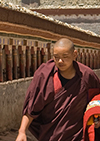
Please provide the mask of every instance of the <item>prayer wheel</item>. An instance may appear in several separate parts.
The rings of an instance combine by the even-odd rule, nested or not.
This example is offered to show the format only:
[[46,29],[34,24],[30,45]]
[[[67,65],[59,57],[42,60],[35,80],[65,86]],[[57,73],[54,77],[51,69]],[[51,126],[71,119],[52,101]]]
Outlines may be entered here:
[[32,77],[34,73],[37,68],[37,54],[36,47],[31,47],[31,75]]
[[0,44],[0,82],[3,82],[3,69],[2,65],[3,61],[2,54],[2,48]]
[[18,56],[16,46],[12,46],[13,50],[12,49],[13,62],[13,78],[16,79],[18,78],[17,71],[17,54]]
[[6,74],[7,80],[12,80],[13,79],[12,76],[12,56],[9,52],[9,54],[6,54]]
[[45,63],[45,59],[44,61],[45,58],[44,56],[45,56],[44,48],[42,48],[41,51],[41,63]]
[[22,46],[20,46],[18,47],[19,53],[19,67],[20,71],[19,74],[20,72],[20,77],[23,78],[25,78],[25,55],[23,51],[22,50]]
[[100,49],[98,52],[98,68],[100,68]]
[[47,43],[47,47],[48,55],[48,60],[51,59],[51,55],[50,48],[50,43]]
[[43,62],[46,63],[46,48],[44,48],[44,51]]
[[89,68],[90,66],[90,54],[88,48],[86,51],[86,64]]
[[82,53],[80,49],[78,49],[77,61],[82,63]]
[[78,61],[82,63],[82,50],[80,50],[80,61]]
[[96,50],[94,50],[94,67],[92,68],[96,69],[97,67],[97,57]]
[[94,55],[92,50],[90,50],[90,68],[93,69],[94,67]]
[[37,47],[37,66],[38,68],[41,64],[41,52],[39,47]]
[[86,58],[85,49],[82,49],[82,62],[85,66],[86,62]]
[[26,50],[26,76],[29,77],[30,75],[30,49],[27,45]]

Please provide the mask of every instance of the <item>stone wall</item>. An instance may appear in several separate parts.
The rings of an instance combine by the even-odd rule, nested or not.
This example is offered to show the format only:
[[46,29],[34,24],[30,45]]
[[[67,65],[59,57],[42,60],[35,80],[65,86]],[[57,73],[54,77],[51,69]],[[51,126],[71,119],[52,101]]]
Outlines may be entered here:
[[0,0],[0,3],[2,1],[8,3],[12,3],[16,5],[21,5],[21,1],[23,0]]
[[94,8],[96,6],[100,6],[100,1],[98,0],[87,0],[89,1],[85,0],[40,0],[40,6],[46,7],[47,5],[47,7],[50,6],[53,8],[53,7],[57,6],[61,7],[60,6],[68,7],[71,6],[69,7],[73,6],[78,7],[76,6],[82,7],[86,6],[85,7],[91,6],[89,7],[93,6]]
[[29,78],[16,80],[10,81],[4,83],[0,83],[0,132],[4,132],[4,131],[12,129],[19,128],[20,123],[22,115],[22,112],[23,104],[26,92],[31,80],[33,79],[31,77]]
[[8,3],[9,3],[9,2],[14,4],[17,5],[21,5],[28,8],[33,7],[37,8],[37,7],[41,6],[39,7],[46,7],[44,8],[49,7],[53,7],[51,8],[58,7],[95,7],[100,6],[100,0],[87,0],[89,1],[85,0],[29,0],[31,1],[27,0],[9,0],[11,1],[7,0],[0,0]]
[[97,14],[92,15],[88,14],[86,15],[78,14],[80,15],[76,15],[72,14],[74,15],[50,15],[48,16],[55,18],[53,19],[57,19],[61,21],[72,25],[75,26],[79,27],[86,30],[89,30],[95,33],[100,35],[100,14],[96,15]]
[[[19,128],[21,120],[22,114],[22,109],[25,96],[27,89],[32,79],[32,77],[29,78],[16,80],[13,81],[9,81],[5,83],[0,83],[0,132],[1,132],[12,129]],[[95,72],[98,76],[100,79],[100,70],[94,70]]]

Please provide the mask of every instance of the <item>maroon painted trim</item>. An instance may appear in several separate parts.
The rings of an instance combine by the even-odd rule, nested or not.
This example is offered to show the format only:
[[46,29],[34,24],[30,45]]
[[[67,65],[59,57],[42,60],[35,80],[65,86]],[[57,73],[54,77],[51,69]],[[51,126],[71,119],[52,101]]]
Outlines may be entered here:
[[82,8],[78,9],[80,8],[75,9],[69,8],[71,9],[31,9],[32,11],[36,11],[43,14],[48,15],[70,15],[74,14],[77,15],[81,14],[85,15],[89,14],[92,15],[96,14],[96,15],[100,14],[100,8],[91,8],[85,9],[87,8]]

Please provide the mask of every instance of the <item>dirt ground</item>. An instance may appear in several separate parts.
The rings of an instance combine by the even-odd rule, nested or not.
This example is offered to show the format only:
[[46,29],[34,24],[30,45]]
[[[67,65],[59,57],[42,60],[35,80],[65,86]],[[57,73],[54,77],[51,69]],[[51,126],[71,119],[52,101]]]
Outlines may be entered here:
[[[18,134],[18,131],[14,129],[10,130],[12,131],[7,131],[3,133],[0,133],[0,141],[15,141],[16,138]],[[33,135],[28,131],[27,134],[27,141],[37,141]]]

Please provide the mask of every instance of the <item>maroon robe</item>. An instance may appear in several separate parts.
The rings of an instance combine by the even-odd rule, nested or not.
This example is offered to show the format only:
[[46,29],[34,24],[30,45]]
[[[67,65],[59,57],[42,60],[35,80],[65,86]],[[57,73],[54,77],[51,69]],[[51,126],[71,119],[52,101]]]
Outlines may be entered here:
[[[83,117],[86,106],[89,100],[88,97],[88,92],[91,88],[95,88],[100,89],[100,81],[93,71],[91,69],[84,65],[78,62],[73,61],[76,71],[76,75],[71,79],[70,79],[64,87],[62,87],[58,77],[57,74],[57,69],[53,60],[49,60],[46,64],[42,64],[37,70],[34,75],[33,79],[28,89],[24,105],[23,114],[27,113],[34,118],[29,128],[29,129],[36,138],[40,141],[80,141],[82,140],[83,132]],[[93,93],[95,94],[93,95],[97,94],[99,93]]]

